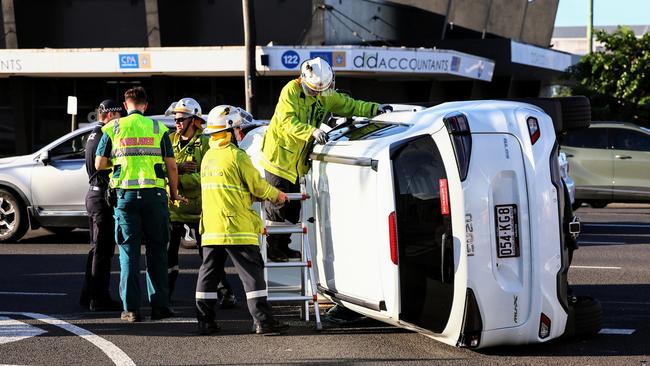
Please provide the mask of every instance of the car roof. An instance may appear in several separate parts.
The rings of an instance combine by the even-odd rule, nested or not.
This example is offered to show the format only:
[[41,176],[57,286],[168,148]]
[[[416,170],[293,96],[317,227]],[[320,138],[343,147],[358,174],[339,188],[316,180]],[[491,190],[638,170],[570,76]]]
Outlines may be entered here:
[[638,129],[642,126],[629,122],[619,121],[592,121],[590,127],[602,128],[605,127],[625,127]]

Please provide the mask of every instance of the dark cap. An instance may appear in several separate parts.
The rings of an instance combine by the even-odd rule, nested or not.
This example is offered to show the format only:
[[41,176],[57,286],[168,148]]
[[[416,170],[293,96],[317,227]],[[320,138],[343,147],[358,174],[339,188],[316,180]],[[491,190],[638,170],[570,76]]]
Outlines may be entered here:
[[123,111],[122,105],[118,104],[118,103],[111,99],[106,99],[99,104],[98,110],[100,113],[105,112],[118,112],[122,113]]

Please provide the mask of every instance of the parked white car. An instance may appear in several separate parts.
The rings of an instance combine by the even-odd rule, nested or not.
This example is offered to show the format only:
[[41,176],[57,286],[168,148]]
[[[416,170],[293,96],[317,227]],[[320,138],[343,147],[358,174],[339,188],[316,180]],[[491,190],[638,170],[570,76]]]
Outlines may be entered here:
[[[329,134],[330,140],[325,146],[316,146],[312,155],[313,164],[309,178],[313,190],[319,290],[333,301],[357,312],[393,325],[417,331],[447,344],[475,348],[502,345],[544,342],[566,334],[592,333],[600,329],[601,307],[592,298],[569,295],[567,276],[570,259],[570,228],[577,235],[579,223],[574,222],[566,188],[561,178],[556,130],[588,126],[590,114],[564,114],[553,119],[542,109],[530,104],[508,101],[472,101],[447,103],[426,109],[412,105],[369,120],[357,120],[338,125]],[[573,98],[566,101],[561,110],[589,101]]]

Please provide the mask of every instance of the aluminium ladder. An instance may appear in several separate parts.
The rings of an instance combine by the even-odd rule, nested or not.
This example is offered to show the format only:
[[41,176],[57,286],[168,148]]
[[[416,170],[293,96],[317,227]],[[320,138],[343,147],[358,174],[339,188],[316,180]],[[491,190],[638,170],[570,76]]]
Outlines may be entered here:
[[[317,331],[322,329],[322,325],[320,317],[317,289],[308,235],[307,221],[312,221],[313,219],[306,220],[305,201],[311,197],[306,193],[304,178],[300,181],[301,193],[286,193],[289,201],[301,200],[301,210],[299,223],[295,224],[276,223],[272,225],[265,217],[264,209],[262,206],[261,213],[262,219],[266,224],[262,237],[260,249],[265,265],[264,272],[264,276],[269,292],[268,301],[282,301],[286,302],[297,301],[304,302],[301,309],[303,321],[310,321],[309,306],[310,301],[313,302],[314,310],[314,318]],[[301,257],[299,261],[276,262],[269,262],[267,256],[267,243],[266,236],[274,234],[299,234],[301,238]],[[300,286],[269,286],[268,274],[268,270],[275,268],[300,268]],[[295,295],[275,296],[270,296],[271,292],[300,292]]]

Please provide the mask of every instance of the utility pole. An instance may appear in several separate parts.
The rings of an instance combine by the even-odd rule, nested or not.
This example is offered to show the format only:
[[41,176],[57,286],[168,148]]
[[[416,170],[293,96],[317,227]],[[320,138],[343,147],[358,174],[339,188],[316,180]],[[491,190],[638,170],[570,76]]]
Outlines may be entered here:
[[246,110],[254,116],[257,116],[257,107],[255,98],[256,84],[256,65],[255,61],[256,51],[256,36],[254,10],[254,0],[242,0],[245,49],[245,86]]
[[593,51],[593,0],[587,0],[589,4],[588,15],[587,36],[588,55],[589,53],[590,55]]

